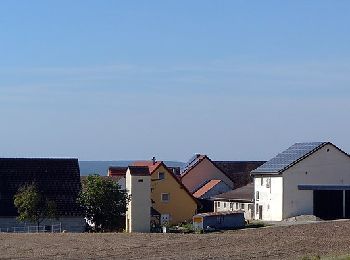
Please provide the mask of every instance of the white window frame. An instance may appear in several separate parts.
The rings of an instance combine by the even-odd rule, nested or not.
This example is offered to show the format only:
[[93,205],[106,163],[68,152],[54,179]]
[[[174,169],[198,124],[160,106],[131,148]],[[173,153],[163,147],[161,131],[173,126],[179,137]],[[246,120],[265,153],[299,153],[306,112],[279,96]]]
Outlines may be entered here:
[[[170,193],[161,193],[161,201],[167,203],[170,201]],[[166,200],[163,199],[163,195],[167,195],[168,197],[168,199]]]
[[256,201],[259,201],[259,191],[256,191]]
[[[158,180],[164,180],[165,178],[165,172],[158,172]],[[160,177],[161,174],[163,174],[163,178]]]

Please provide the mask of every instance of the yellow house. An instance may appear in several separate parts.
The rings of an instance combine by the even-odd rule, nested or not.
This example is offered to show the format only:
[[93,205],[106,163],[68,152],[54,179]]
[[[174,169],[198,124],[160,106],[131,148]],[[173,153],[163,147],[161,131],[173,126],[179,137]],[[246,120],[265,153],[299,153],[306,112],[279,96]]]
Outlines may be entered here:
[[169,170],[163,162],[143,161],[132,164],[135,166],[148,166],[151,176],[151,193],[152,207],[161,214],[160,221],[162,225],[169,223],[171,225],[186,221],[188,222],[192,221],[192,217],[197,213],[198,202],[181,182],[174,174],[171,170]]

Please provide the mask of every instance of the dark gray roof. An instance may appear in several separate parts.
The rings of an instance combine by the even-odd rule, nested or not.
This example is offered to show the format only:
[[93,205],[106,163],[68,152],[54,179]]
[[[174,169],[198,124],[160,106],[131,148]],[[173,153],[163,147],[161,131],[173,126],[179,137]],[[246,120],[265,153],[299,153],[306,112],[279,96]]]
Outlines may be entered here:
[[13,199],[19,188],[25,185],[34,183],[37,187],[39,191],[43,193],[48,199],[55,201],[59,216],[79,216],[83,215],[80,207],[77,202],[78,195],[81,189],[79,165],[77,159],[65,159],[27,158],[0,158],[0,189],[1,199],[0,216],[17,216],[17,210],[14,205]]
[[305,143],[297,143],[293,145],[286,150],[279,154],[275,157],[268,161],[264,164],[251,172],[251,174],[277,173],[280,173],[306,157],[327,144],[331,144],[328,142],[309,142]]
[[266,162],[267,161],[213,161],[214,164],[228,177],[232,180],[235,189],[246,185],[252,181],[250,174],[251,171],[257,168]]
[[217,200],[223,200],[247,202],[252,202],[254,198],[254,185],[253,183],[249,183],[249,184],[240,188],[233,190],[214,196],[212,199]]

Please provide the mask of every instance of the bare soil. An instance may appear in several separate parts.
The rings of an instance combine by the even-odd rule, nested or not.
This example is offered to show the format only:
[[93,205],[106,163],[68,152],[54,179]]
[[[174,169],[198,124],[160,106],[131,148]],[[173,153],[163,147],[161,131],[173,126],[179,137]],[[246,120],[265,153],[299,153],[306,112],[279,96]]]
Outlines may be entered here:
[[119,233],[97,234],[86,233],[82,234],[65,233],[57,234],[0,234],[0,259],[7,259],[89,259],[300,259],[305,256],[333,256],[350,254],[350,221],[335,221],[319,223],[300,225],[272,227],[231,231],[221,233],[199,234],[123,234]]

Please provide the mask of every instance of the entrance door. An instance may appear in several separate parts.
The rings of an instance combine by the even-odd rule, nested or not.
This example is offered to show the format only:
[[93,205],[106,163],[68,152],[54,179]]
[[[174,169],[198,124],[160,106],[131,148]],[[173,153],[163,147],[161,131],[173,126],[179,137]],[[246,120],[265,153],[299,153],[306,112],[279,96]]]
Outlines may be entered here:
[[261,205],[259,205],[259,219],[262,220],[263,212],[263,206]]
[[338,219],[343,218],[343,191],[341,190],[314,190],[313,193],[313,201],[314,215],[322,219],[329,220],[334,219]]
[[170,215],[168,214],[161,214],[161,224],[162,226],[165,225],[169,224],[170,219]]

